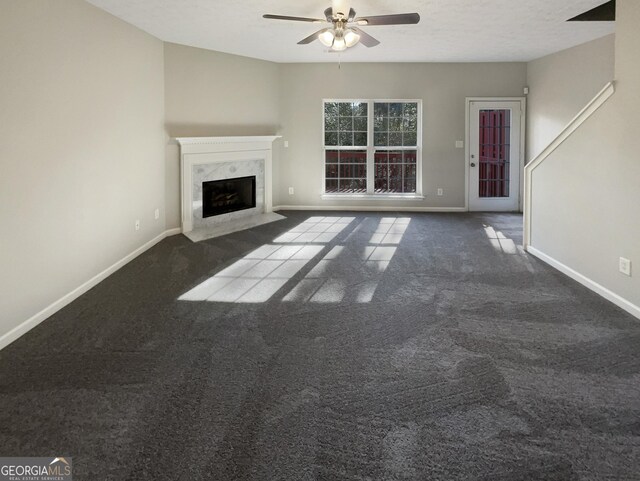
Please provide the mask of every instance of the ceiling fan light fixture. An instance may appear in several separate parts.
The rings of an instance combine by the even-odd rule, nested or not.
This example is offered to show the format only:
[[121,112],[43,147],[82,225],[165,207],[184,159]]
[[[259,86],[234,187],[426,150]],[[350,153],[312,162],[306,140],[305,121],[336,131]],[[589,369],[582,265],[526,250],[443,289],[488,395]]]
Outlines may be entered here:
[[347,49],[347,45],[344,36],[338,34],[335,38],[332,46],[332,50],[337,51],[343,51]]
[[344,40],[346,44],[346,47],[349,48],[355,46],[360,40],[360,35],[354,31],[350,29],[349,29],[345,32],[344,36]]
[[318,36],[319,41],[325,46],[330,48],[333,44],[335,36],[332,30],[329,29],[324,32]]

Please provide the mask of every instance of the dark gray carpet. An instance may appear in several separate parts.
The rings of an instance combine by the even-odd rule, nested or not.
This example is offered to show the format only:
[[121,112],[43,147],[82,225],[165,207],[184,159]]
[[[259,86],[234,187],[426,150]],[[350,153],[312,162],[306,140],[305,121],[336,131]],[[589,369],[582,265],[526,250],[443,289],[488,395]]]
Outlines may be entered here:
[[[195,245],[182,236],[166,239],[0,353],[0,454],[4,456],[72,456],[77,480],[525,480],[640,480],[640,322],[519,249],[521,220],[518,215],[287,213],[287,220]],[[263,254],[279,247],[272,241],[312,216],[355,217],[331,241],[322,243],[315,257],[286,265],[297,273],[289,280],[277,277],[245,293],[255,301],[281,286],[266,302],[210,302],[177,298],[210,295],[220,273],[239,276],[236,262],[264,244]],[[384,218],[410,218],[407,228],[386,229]],[[298,246],[291,233],[280,241]],[[221,288],[214,297],[235,295]]]

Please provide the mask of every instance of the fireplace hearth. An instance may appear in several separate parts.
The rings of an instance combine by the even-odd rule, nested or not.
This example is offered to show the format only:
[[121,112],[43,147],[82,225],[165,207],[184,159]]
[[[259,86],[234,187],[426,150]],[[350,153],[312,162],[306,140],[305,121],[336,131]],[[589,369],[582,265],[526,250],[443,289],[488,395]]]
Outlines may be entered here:
[[256,176],[242,177],[229,179],[208,181],[202,183],[203,193],[202,199],[203,203],[202,217],[206,218],[252,208],[256,207]]

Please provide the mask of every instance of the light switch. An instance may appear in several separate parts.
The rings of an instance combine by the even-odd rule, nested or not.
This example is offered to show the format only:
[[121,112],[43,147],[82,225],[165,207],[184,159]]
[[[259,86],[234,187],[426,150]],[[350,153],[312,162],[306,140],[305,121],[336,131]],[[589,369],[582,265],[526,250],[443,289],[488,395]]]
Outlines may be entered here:
[[462,149],[460,148],[464,148],[464,141],[459,141],[461,140],[457,141],[456,142],[455,144],[456,148]]

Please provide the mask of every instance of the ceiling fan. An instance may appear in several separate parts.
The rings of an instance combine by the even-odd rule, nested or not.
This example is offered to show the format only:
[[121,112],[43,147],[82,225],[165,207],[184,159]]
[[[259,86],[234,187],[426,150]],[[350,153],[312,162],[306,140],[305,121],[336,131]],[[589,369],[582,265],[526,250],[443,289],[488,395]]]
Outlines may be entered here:
[[298,44],[303,45],[318,40],[332,51],[342,51],[354,46],[360,42],[367,47],[373,47],[379,44],[379,41],[359,28],[367,26],[414,24],[419,22],[421,16],[417,13],[411,13],[357,17],[354,8],[349,8],[348,13],[344,13],[347,7],[338,4],[343,2],[335,2],[334,6],[327,8],[324,12],[324,18],[314,18],[266,14],[262,18],[316,23],[330,23],[329,27],[320,30],[298,42]]

